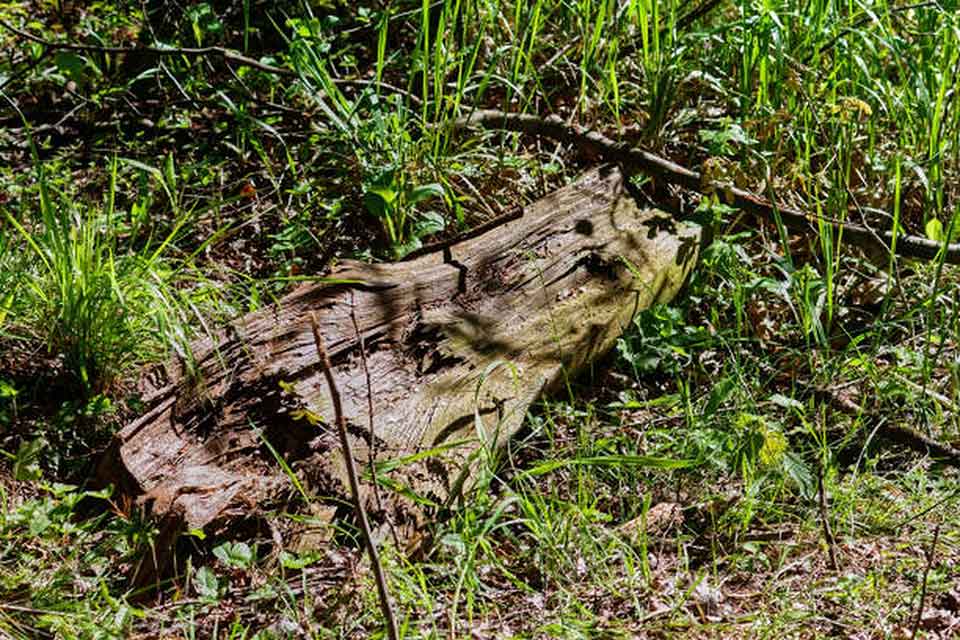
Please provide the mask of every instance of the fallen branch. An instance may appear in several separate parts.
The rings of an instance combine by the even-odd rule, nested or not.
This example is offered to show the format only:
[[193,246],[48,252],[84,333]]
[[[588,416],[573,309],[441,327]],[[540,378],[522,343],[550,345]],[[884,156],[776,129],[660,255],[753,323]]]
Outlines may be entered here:
[[[177,359],[146,371],[139,386],[142,412],[116,434],[98,469],[98,484],[116,486],[116,500],[136,501],[159,525],[157,552],[138,569],[135,586],[152,587],[172,569],[177,535],[202,528],[210,538],[230,533],[289,496],[291,477],[276,463],[277,452],[316,502],[310,523],[284,530],[286,548],[314,549],[328,541],[323,524],[353,514],[353,496],[334,419],[338,413],[323,379],[327,371],[317,360],[310,317],[315,312],[336,381],[357,470],[375,469],[377,478],[359,485],[371,525],[387,524],[407,551],[422,548],[429,519],[471,496],[486,451],[503,446],[521,429],[531,405],[607,354],[637,312],[674,298],[695,266],[702,236],[698,226],[675,221],[665,212],[641,208],[625,189],[623,172],[614,165],[593,168],[573,183],[524,207],[515,220],[406,262],[378,265],[343,261],[323,281],[302,285],[277,302],[240,318],[192,346],[192,368]],[[328,425],[312,425],[316,415],[327,417]]]
[[21,38],[44,46],[49,49],[67,51],[108,54],[114,55],[121,54],[147,55],[158,57],[174,56],[201,57],[218,57],[228,62],[257,69],[272,74],[284,76],[297,76],[296,72],[289,69],[274,66],[217,46],[192,48],[176,47],[126,47],[91,45],[58,42],[50,41],[15,27],[5,21],[0,20],[1,27]]
[[867,418],[876,431],[891,441],[920,453],[929,454],[954,467],[960,467],[960,451],[949,445],[938,441],[905,424],[894,424],[886,422],[881,422],[881,416],[873,412],[868,411],[854,401],[844,397],[830,389],[818,389],[815,393],[843,413],[850,416]]
[[798,231],[808,231],[818,228],[813,224],[818,222],[833,229],[835,233],[842,233],[844,239],[865,250],[882,251],[904,257],[931,260],[943,258],[946,263],[960,264],[960,243],[944,244],[918,236],[896,234],[891,231],[875,231],[867,226],[848,222],[838,223],[823,216],[776,204],[747,191],[714,182],[700,174],[650,152],[611,140],[599,132],[568,124],[555,115],[544,118],[535,115],[507,113],[495,110],[480,110],[453,123],[454,129],[477,127],[514,131],[549,138],[574,145],[605,160],[615,162],[630,170],[639,170],[665,182],[701,193],[721,192],[727,194],[731,205],[762,219],[774,222],[779,218],[785,226]]

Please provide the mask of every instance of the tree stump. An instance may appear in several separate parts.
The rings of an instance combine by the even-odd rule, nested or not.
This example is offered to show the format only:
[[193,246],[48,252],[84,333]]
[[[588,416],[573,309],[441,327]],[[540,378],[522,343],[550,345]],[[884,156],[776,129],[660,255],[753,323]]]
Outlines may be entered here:
[[627,191],[621,170],[610,166],[589,171],[573,183],[528,206],[521,216],[487,232],[405,262],[387,264],[342,263],[325,282],[301,286],[274,305],[238,319],[221,332],[194,345],[192,366],[179,361],[152,369],[142,382],[143,414],[119,432],[100,466],[100,478],[146,507],[161,521],[161,536],[135,580],[143,584],[165,568],[176,536],[190,529],[216,534],[303,488],[326,517],[348,516],[350,500],[329,397],[311,333],[310,312],[316,313],[333,364],[358,467],[377,476],[376,485],[367,478],[365,502],[374,521],[390,521],[402,537],[413,536],[430,510],[465,495],[477,460],[519,431],[530,404],[609,350],[637,312],[676,295],[697,259],[699,227],[677,223],[664,212],[639,207]]

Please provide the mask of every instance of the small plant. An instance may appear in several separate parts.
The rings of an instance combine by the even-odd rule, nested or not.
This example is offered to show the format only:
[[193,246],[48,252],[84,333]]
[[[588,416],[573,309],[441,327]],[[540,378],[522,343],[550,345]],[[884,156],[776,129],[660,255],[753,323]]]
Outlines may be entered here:
[[129,626],[139,613],[117,590],[117,585],[108,575],[109,568],[135,559],[136,546],[132,543],[142,530],[140,523],[113,516],[107,510],[95,517],[80,518],[80,504],[100,503],[109,498],[109,491],[83,491],[72,485],[55,483],[47,484],[41,480],[33,483],[37,488],[36,495],[22,501],[8,502],[6,493],[0,487],[0,538],[17,542],[0,548],[0,577],[6,593],[4,605],[11,605],[0,616],[0,635],[7,637],[111,638],[129,636]]
[[16,420],[17,414],[17,398],[19,391],[13,384],[6,380],[0,377],[0,426],[8,424]]
[[719,127],[715,129],[701,129],[698,134],[702,142],[706,143],[711,155],[732,156],[742,149],[754,145],[757,141],[744,131],[740,125],[728,120],[719,123]]
[[224,26],[209,3],[202,2],[192,5],[186,12],[186,16],[189,21],[196,46],[202,46],[205,40],[208,35],[218,38],[222,36],[224,32]]
[[381,221],[395,258],[399,258],[421,246],[421,238],[443,230],[445,226],[445,218],[440,214],[433,211],[420,214],[415,209],[416,204],[444,195],[443,187],[435,183],[423,185],[404,185],[403,176],[392,170],[388,170],[381,175],[379,179],[369,186],[364,196],[364,204],[367,210]]
[[691,360],[690,348],[710,339],[706,328],[693,326],[686,323],[682,310],[668,305],[656,305],[638,316],[634,322],[636,330],[617,341],[617,349],[620,355],[633,369],[636,375],[646,375],[660,372],[673,376],[683,369]]

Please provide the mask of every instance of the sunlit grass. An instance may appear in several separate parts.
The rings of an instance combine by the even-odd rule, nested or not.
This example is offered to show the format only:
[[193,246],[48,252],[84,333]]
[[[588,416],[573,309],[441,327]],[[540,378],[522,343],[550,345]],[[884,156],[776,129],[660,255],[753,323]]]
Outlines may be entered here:
[[[841,413],[822,399],[824,390],[842,393],[885,421],[909,424],[949,443],[960,433],[956,407],[960,390],[958,281],[952,267],[861,254],[827,224],[800,240],[774,228],[757,233],[717,200],[717,231],[682,299],[642,315],[628,328],[607,372],[578,382],[575,396],[546,402],[529,418],[527,433],[487,469],[474,497],[429,527],[432,544],[417,558],[386,545],[385,559],[406,637],[628,637],[642,633],[744,637],[875,629],[891,637],[911,627],[933,525],[944,527],[929,593],[948,593],[957,544],[955,473],[884,440],[875,420]],[[358,24],[341,31],[316,4],[277,24],[289,47],[275,54],[298,74],[270,97],[311,112],[308,137],[295,140],[225,88],[217,99],[236,124],[224,137],[234,158],[260,164],[283,199],[310,192],[310,206],[289,215],[276,243],[287,260],[301,259],[351,213],[362,216],[381,237],[356,250],[363,256],[399,257],[438,234],[496,214],[502,180],[518,202],[592,162],[561,146],[512,134],[453,136],[447,123],[480,107],[552,115],[628,140],[767,197],[824,215],[946,241],[957,237],[960,119],[955,81],[960,64],[960,15],[956,2],[906,4],[783,0],[696,5],[677,1],[442,0],[394,3],[376,13],[340,12]],[[50,190],[31,215],[6,215],[0,223],[0,336],[42,342],[89,390],[105,390],[140,363],[182,346],[198,315],[179,293],[203,278],[175,248],[185,225],[127,247],[112,205],[66,204]],[[0,611],[0,630],[65,632],[70,616],[171,633],[251,637],[266,624],[252,612],[266,610],[269,623],[321,639],[381,632],[370,576],[357,569],[343,594],[325,591],[319,558],[260,554],[246,572],[208,557],[204,574],[191,566],[170,591],[186,603],[137,618],[111,572],[82,583],[98,590],[87,611],[78,606],[77,581],[43,563],[53,557],[65,567],[114,557],[92,544],[93,530],[62,551],[19,510],[0,527],[11,560],[36,569],[40,578],[31,591],[23,574],[0,566],[0,582],[28,592],[16,603],[61,611],[48,616]],[[824,516],[833,524],[841,571],[830,568],[821,527]],[[27,510],[66,509],[61,496],[33,498]],[[284,162],[270,167],[269,145],[277,142]],[[822,474],[828,513],[822,513],[817,478]],[[124,550],[124,533],[112,530],[106,537]],[[675,512],[680,515],[654,526],[656,514]],[[237,616],[221,620],[216,613],[231,606]]]
[[[178,288],[193,275],[188,262],[172,259],[173,245],[187,221],[187,214],[174,210],[176,220],[170,233],[155,241],[151,230],[146,241],[136,247],[124,246],[121,238],[131,233],[132,226],[128,217],[113,209],[117,162],[113,162],[109,190],[104,208],[73,203],[67,194],[56,192],[46,179],[44,166],[37,164],[39,195],[33,213],[19,216],[4,210],[4,226],[9,230],[4,241],[6,259],[14,267],[5,273],[8,283],[4,289],[5,321],[20,340],[41,341],[53,358],[61,357],[66,371],[87,395],[102,393],[137,364],[155,361],[173,352],[188,358],[188,340],[194,332],[190,324],[203,324],[197,308]],[[164,183],[164,188],[172,197],[171,187]],[[165,180],[158,170],[154,170],[161,181]]]

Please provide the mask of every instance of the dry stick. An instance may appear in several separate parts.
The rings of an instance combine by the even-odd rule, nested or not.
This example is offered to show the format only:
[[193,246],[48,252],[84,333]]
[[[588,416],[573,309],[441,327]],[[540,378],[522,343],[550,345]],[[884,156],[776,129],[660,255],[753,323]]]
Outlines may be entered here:
[[822,462],[818,464],[818,479],[819,509],[822,526],[832,568],[836,573],[840,570],[836,552],[836,540],[832,530],[829,518],[829,509],[826,496],[823,465]]
[[358,476],[352,448],[348,435],[339,392],[334,379],[332,365],[319,330],[318,320],[315,313],[310,313],[310,320],[316,349],[323,367],[323,371],[329,388],[352,496],[364,539],[369,553],[389,638],[393,640],[398,640],[399,636],[396,620],[389,597],[387,585],[382,565],[372,536],[366,511],[361,501]]
[[160,57],[181,55],[191,57],[219,57],[228,62],[258,69],[272,74],[286,76],[296,76],[296,72],[264,63],[249,57],[238,54],[225,48],[216,46],[195,48],[153,47],[124,47],[89,45],[53,42],[17,28],[0,19],[0,26],[21,38],[37,43],[54,50],[110,54],[139,54]]
[[922,620],[929,575],[934,560],[935,552],[941,528],[941,523],[938,523],[935,529],[933,539],[929,551],[925,552],[926,558],[926,565],[924,571],[921,588],[920,599],[910,638],[915,638]]
[[370,442],[369,471],[371,478],[377,508],[384,513],[393,539],[396,546],[400,548],[400,542],[391,517],[384,509],[379,489],[379,483],[376,473],[376,461],[379,457],[378,453],[379,443],[374,428],[374,409],[371,377],[368,365],[365,339],[357,321],[355,310],[355,299],[351,291],[351,320],[359,343],[362,366],[364,372],[367,391],[368,419],[368,427]]
[[[678,19],[676,26],[677,31],[683,31],[688,27],[705,16],[719,6],[722,0],[706,0],[697,7],[684,15]],[[661,30],[661,38],[663,39],[665,35],[666,29]]]
[[891,231],[877,232],[864,225],[852,223],[837,223],[819,215],[776,204],[742,189],[726,186],[704,178],[701,174],[642,149],[613,141],[599,132],[564,123],[560,118],[554,115],[545,118],[524,114],[510,114],[495,110],[479,110],[453,123],[454,130],[475,126],[485,128],[506,130],[547,137],[574,145],[606,160],[620,164],[629,169],[639,170],[665,182],[704,194],[715,192],[727,194],[730,204],[761,219],[776,221],[778,216],[785,226],[801,231],[811,231],[813,222],[819,220],[833,228],[835,232],[842,230],[846,240],[866,250],[880,250],[889,253],[894,246],[898,256],[929,260],[938,258],[942,252],[946,263],[960,264],[960,243],[944,244],[917,236],[895,234]]
[[960,451],[950,445],[938,441],[909,426],[902,424],[894,424],[881,421],[881,416],[874,412],[868,411],[853,401],[841,396],[831,389],[816,389],[815,393],[823,398],[843,413],[855,417],[864,417],[869,425],[876,422],[876,429],[888,439],[917,452],[930,454],[947,464],[956,467],[960,467]]

